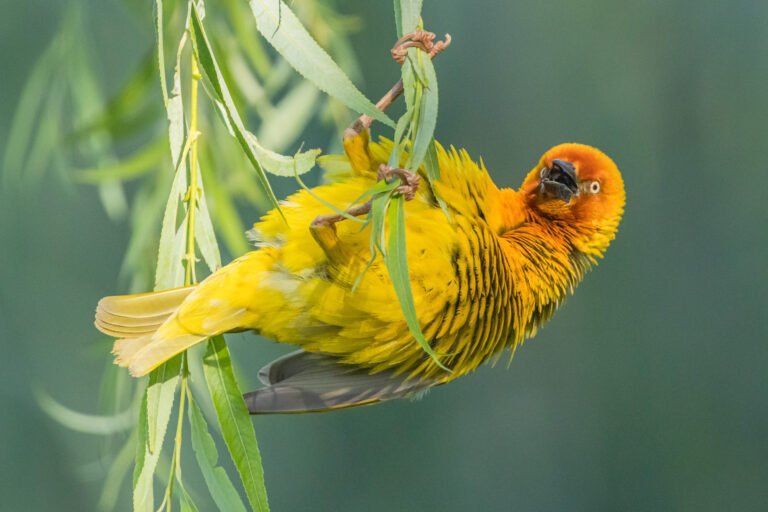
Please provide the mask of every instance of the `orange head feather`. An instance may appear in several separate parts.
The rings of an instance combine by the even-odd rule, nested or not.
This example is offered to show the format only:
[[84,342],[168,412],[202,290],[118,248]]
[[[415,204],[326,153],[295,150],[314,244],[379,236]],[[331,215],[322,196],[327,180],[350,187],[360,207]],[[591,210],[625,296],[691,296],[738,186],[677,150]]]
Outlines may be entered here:
[[615,163],[606,155],[598,149],[583,144],[567,143],[553,147],[544,154],[537,165],[527,176],[521,188],[521,193],[529,209],[542,219],[567,230],[574,245],[588,256],[600,257],[614,237],[624,210],[625,194],[622,177]]

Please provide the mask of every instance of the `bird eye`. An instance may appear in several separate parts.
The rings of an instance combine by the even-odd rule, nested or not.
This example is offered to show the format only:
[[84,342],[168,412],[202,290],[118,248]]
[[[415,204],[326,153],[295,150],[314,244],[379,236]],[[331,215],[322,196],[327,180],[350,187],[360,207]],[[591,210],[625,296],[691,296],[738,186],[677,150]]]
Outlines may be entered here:
[[591,193],[595,194],[599,192],[601,187],[600,188],[600,183],[597,181],[592,181],[590,185],[589,189]]

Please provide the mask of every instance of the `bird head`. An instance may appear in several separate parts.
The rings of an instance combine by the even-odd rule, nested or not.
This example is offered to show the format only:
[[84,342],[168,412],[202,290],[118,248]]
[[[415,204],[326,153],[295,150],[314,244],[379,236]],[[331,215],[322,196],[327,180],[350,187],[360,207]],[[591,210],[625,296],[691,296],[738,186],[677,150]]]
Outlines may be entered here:
[[606,155],[595,148],[581,144],[569,143],[555,146],[544,154],[535,168],[529,173],[521,189],[529,208],[546,221],[553,222],[573,231],[573,242],[588,254],[601,255],[615,234],[624,209],[625,195],[622,177],[615,163]]

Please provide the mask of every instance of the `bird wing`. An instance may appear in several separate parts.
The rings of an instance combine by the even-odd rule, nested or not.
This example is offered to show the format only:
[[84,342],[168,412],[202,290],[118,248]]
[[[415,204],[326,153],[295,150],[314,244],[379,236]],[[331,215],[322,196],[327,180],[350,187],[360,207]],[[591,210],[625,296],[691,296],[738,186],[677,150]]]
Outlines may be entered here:
[[390,370],[371,375],[364,370],[339,363],[333,357],[301,351],[297,351],[274,361],[260,370],[259,378],[266,387],[245,394],[244,399],[251,414],[264,414],[322,412],[371,404],[397,398],[412,396],[434,385],[435,381],[412,379],[393,375]]

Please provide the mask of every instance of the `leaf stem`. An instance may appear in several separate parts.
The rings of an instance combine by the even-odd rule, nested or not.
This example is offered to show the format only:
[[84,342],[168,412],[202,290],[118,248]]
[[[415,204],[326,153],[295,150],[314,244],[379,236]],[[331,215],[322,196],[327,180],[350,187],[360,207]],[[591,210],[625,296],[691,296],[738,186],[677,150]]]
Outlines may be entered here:
[[[187,206],[187,226],[185,268],[185,287],[196,282],[195,266],[196,262],[195,245],[195,226],[197,202],[199,192],[198,185],[198,149],[197,136],[191,141],[190,154],[189,177],[189,186],[186,198]],[[190,109],[190,134],[198,134],[198,89],[201,76],[196,56],[192,54],[192,75]]]

